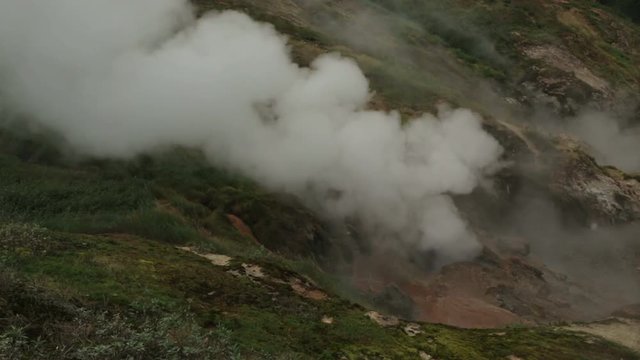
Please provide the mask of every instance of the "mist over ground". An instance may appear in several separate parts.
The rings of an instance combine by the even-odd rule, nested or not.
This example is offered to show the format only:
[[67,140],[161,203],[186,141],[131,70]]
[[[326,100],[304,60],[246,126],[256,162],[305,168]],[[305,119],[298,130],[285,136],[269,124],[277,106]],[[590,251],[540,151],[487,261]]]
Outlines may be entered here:
[[621,118],[613,114],[602,112],[589,111],[579,115],[568,122],[568,131],[574,134],[584,141],[593,150],[593,154],[601,164],[615,166],[627,172],[635,173],[640,172],[640,127],[636,124],[631,124],[623,118]]
[[543,261],[546,267],[557,273],[567,277],[572,282],[578,284],[594,297],[589,300],[600,303],[605,314],[625,305],[636,303],[640,297],[640,280],[638,276],[637,257],[640,247],[637,242],[637,238],[640,233],[640,224],[632,223],[613,226],[598,226],[586,227],[568,223],[565,214],[549,197],[538,195],[534,197],[521,196],[516,201],[516,209],[504,223],[507,228],[520,236],[525,236],[530,246],[530,255],[533,259]]
[[391,238],[423,250],[435,250],[447,261],[466,259],[478,253],[480,246],[448,194],[469,194],[484,177],[496,169],[502,151],[500,145],[481,128],[481,118],[469,110],[441,108],[437,115],[426,114],[403,125],[398,113],[366,110],[370,94],[368,82],[356,63],[337,54],[321,55],[306,69],[292,63],[286,38],[276,32],[271,25],[256,22],[239,12],[210,13],[197,19],[188,1],[164,0],[59,0],[5,0],[0,5],[0,95],[4,108],[34,120],[61,134],[72,148],[85,155],[126,158],[165,146],[177,145],[202,148],[214,165],[231,167],[272,189],[298,195],[310,205],[335,218],[358,218],[378,241]]

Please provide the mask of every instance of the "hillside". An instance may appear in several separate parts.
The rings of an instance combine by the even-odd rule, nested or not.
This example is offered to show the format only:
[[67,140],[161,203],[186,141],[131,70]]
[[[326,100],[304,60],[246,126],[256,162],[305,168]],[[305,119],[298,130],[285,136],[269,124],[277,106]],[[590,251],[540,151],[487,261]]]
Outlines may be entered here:
[[[451,207],[477,242],[477,254],[463,258],[448,254],[450,247],[423,248],[398,228],[383,228],[394,209],[384,209],[382,220],[370,225],[365,214],[380,216],[375,205],[340,217],[318,197],[304,197],[297,187],[253,163],[242,167],[213,156],[225,148],[189,146],[190,142],[162,143],[125,156],[118,152],[128,146],[104,128],[106,154],[87,151],[91,130],[76,136],[41,122],[36,111],[13,111],[10,101],[0,103],[0,287],[0,359],[636,359],[640,350],[640,244],[636,241],[640,230],[640,162],[634,155],[637,123],[640,119],[640,31],[633,2],[570,0],[557,1],[277,0],[192,0],[197,16],[206,18],[211,11],[235,10],[272,25],[286,37],[295,64],[317,68],[317,56],[336,52],[356,61],[374,91],[356,115],[384,114],[408,127],[421,120],[421,113],[437,113],[436,118],[476,117],[450,109],[469,108],[482,120],[478,128],[500,143],[499,161],[484,169],[473,187],[436,184],[446,190],[425,197]],[[256,103],[265,124],[288,120],[278,110],[288,104]],[[153,114],[157,117],[199,104],[197,92]],[[91,96],[74,99],[84,116],[92,115]],[[325,196],[340,199],[349,191],[328,186]],[[122,107],[125,115],[130,103],[100,103],[92,108]],[[250,59],[270,69],[269,53]],[[7,65],[0,60],[0,81],[14,81],[2,71]],[[251,136],[235,150],[251,149]],[[0,94],[9,100],[13,94],[2,86]],[[602,118],[615,123],[615,130],[601,124]],[[170,60],[179,65],[184,59],[177,55]],[[295,167],[279,170],[296,174]],[[301,159],[299,169],[312,161]]]

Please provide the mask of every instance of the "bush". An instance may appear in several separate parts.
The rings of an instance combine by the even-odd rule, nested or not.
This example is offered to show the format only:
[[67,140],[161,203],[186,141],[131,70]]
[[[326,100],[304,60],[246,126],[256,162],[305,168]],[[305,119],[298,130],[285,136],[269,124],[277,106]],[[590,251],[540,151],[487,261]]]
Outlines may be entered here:
[[197,242],[202,240],[201,235],[191,226],[182,219],[172,214],[152,209],[139,211],[131,215],[115,228],[110,230],[116,230],[154,240],[162,241],[173,244],[182,244],[190,242]]
[[56,247],[58,243],[51,235],[50,231],[38,225],[33,224],[7,223],[5,224],[0,224],[0,251],[12,251],[24,249],[37,254],[44,254]]
[[139,321],[116,314],[86,312],[71,323],[50,324],[48,328],[66,332],[62,334],[48,333],[34,339],[27,336],[26,327],[10,326],[0,332],[0,358],[9,360],[16,359],[70,359],[93,360],[124,359],[139,360],[152,359],[156,360],[201,359],[240,359],[240,351],[233,341],[231,332],[225,328],[221,327],[215,330],[206,330],[200,327],[188,312],[183,312],[167,315],[157,318],[149,317]]
[[204,329],[199,325],[191,312],[186,309],[170,312],[156,304],[140,304],[114,312],[83,307],[74,304],[74,300],[37,286],[18,277],[15,273],[0,267],[0,360],[29,359],[39,360],[50,359],[98,360],[117,359],[143,360],[148,359],[240,359],[240,350],[233,340],[233,334],[221,325],[213,330]]
[[214,331],[206,330],[198,325],[191,314],[186,312],[171,314],[158,318],[147,318],[138,324],[120,316],[110,316],[106,314],[99,314],[92,325],[96,327],[89,336],[88,340],[79,345],[73,352],[73,358],[92,360],[111,359],[215,359],[223,358],[228,359],[240,359],[240,352],[237,346],[233,343],[231,332],[221,327]]

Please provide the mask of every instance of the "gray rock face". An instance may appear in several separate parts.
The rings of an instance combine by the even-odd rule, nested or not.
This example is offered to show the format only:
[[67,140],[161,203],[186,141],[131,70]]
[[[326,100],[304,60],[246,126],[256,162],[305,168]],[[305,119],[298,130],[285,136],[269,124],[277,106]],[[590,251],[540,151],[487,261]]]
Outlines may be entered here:
[[561,151],[561,161],[552,169],[550,188],[551,193],[563,204],[580,214],[588,224],[614,224],[630,222],[640,219],[640,183],[637,178],[628,175],[617,169],[608,167],[601,167],[574,142],[568,139],[563,139],[559,147]]

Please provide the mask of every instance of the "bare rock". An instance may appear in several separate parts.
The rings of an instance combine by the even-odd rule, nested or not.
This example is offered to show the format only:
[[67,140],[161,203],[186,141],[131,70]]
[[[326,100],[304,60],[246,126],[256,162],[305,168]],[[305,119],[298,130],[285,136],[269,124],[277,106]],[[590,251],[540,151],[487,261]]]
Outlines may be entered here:
[[370,311],[365,314],[365,316],[369,317],[372,321],[376,322],[379,326],[387,327],[397,326],[401,323],[400,322],[398,318],[393,316],[386,316],[374,311]]
[[210,261],[213,265],[225,267],[229,266],[232,258],[226,255],[217,254],[211,253],[206,253],[202,254],[197,251],[191,247],[176,247],[180,250],[187,251],[204,258]]
[[434,358],[430,355],[425,352],[421,351],[420,350],[419,355],[421,360],[434,360]]
[[334,319],[333,317],[325,316],[321,319],[321,322],[328,325],[332,325],[334,323]]
[[419,324],[412,323],[408,323],[403,329],[404,332],[410,337],[414,337],[418,335],[422,332],[421,328]]
[[292,278],[289,282],[291,287],[294,292],[301,296],[312,300],[321,301],[328,299],[328,295],[324,292],[316,288],[311,284],[303,281],[297,278]]
[[266,276],[265,275],[261,267],[257,265],[243,263],[242,266],[244,269],[246,275],[252,278],[257,279],[263,278]]
[[589,224],[594,223],[612,224],[629,222],[640,219],[640,183],[637,179],[633,178],[614,168],[600,167],[582,148],[578,142],[566,137],[556,139],[561,154],[558,162],[552,171],[550,190],[553,195],[572,212],[586,214],[586,219],[580,219]]

